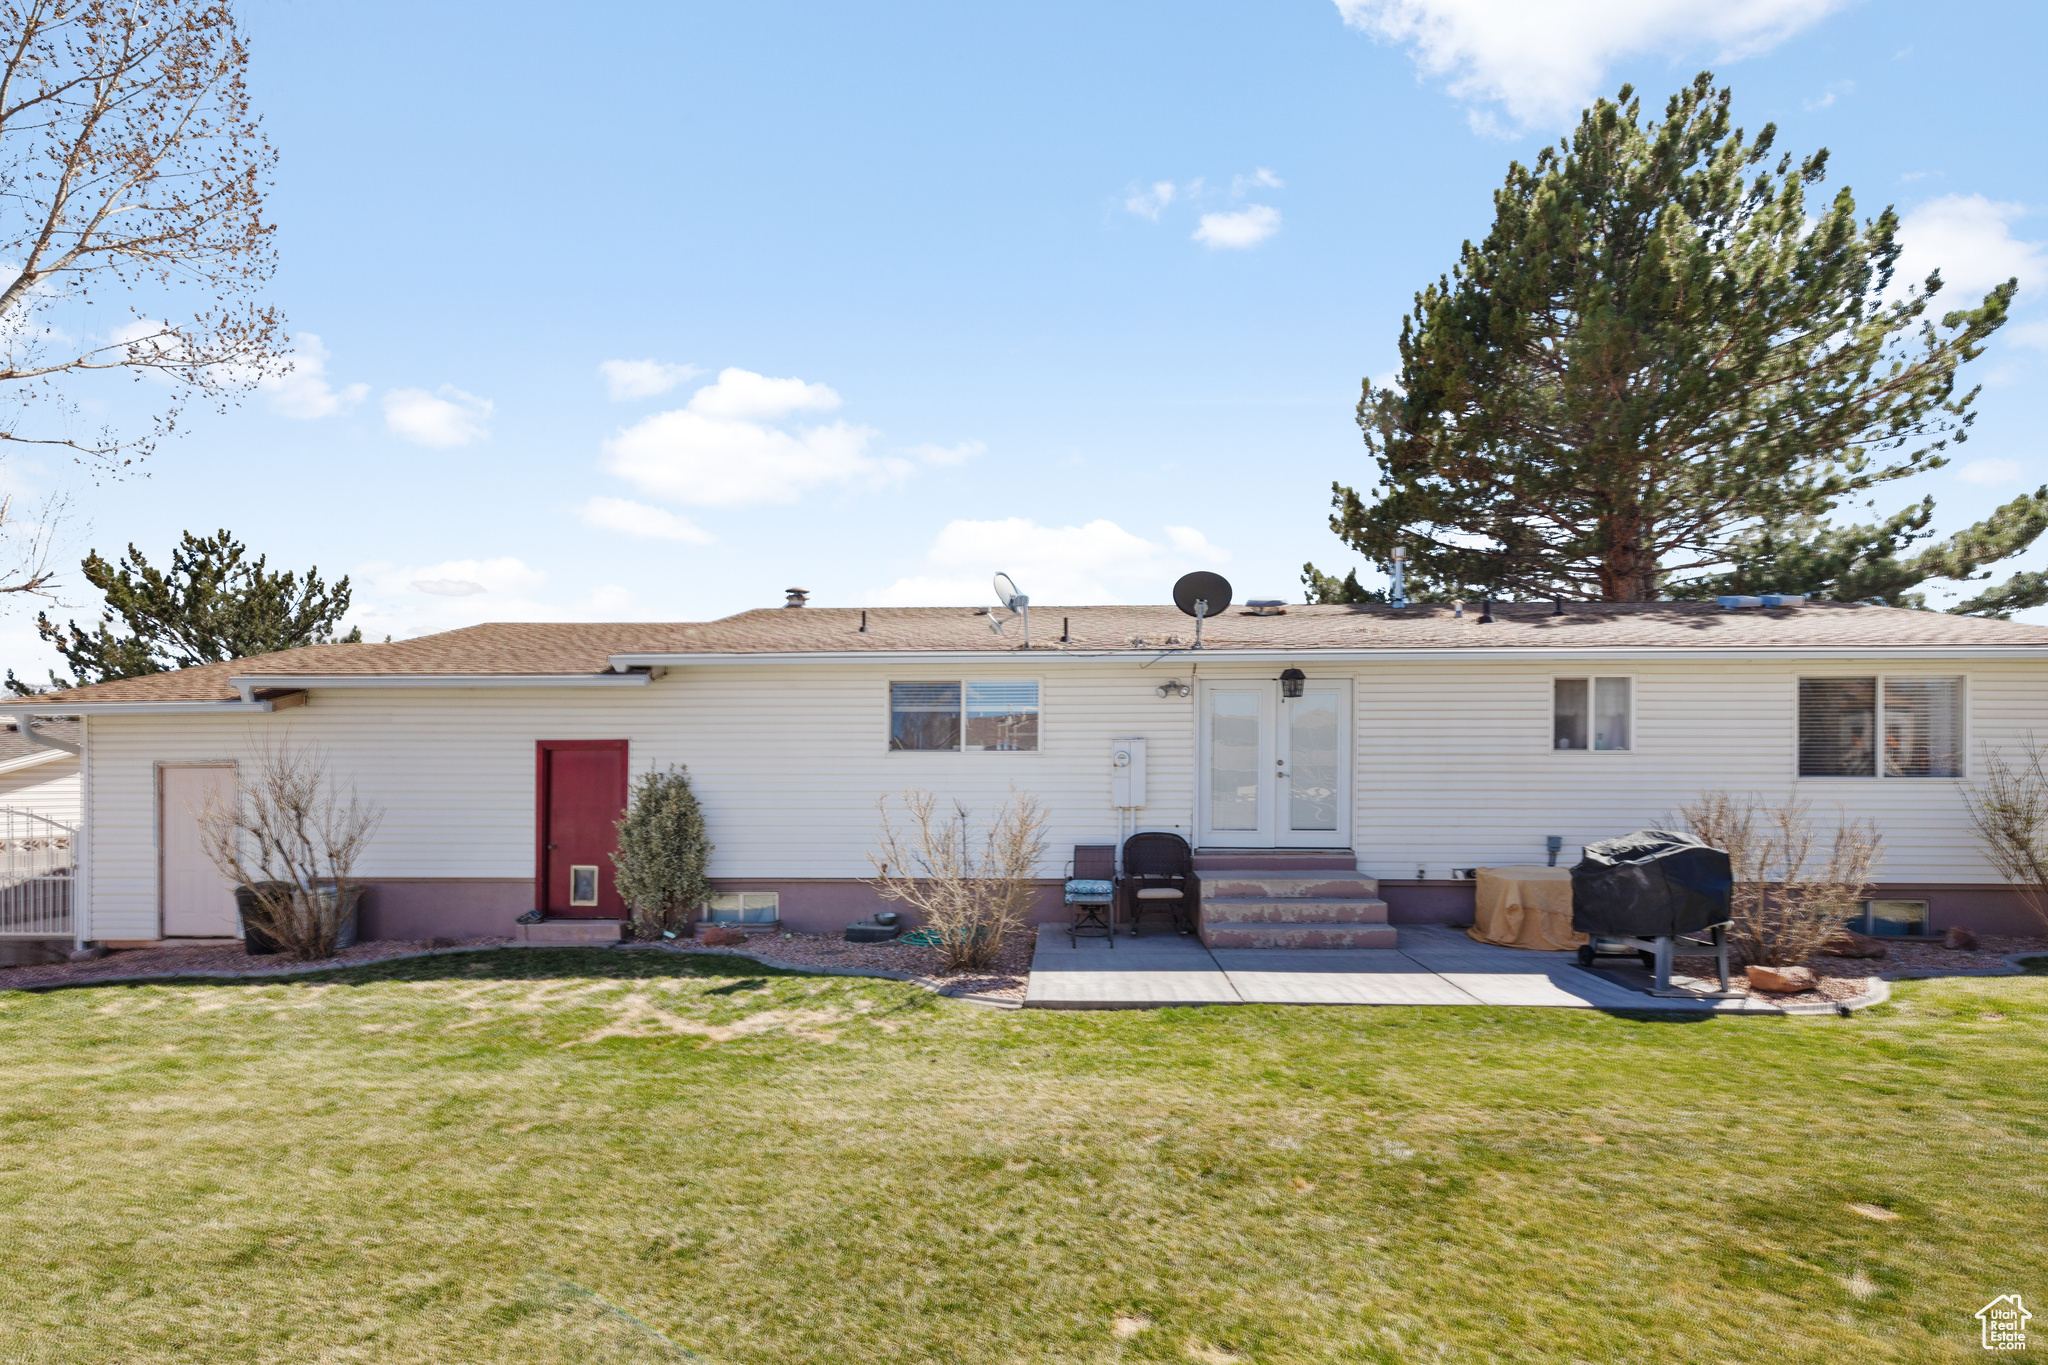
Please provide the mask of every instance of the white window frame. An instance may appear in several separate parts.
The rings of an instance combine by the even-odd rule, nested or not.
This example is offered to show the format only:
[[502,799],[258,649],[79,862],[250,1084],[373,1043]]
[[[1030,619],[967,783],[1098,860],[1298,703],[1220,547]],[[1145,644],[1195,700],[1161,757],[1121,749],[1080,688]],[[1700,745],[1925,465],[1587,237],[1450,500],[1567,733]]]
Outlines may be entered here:
[[[1874,671],[1800,672],[1792,678],[1790,703],[1792,713],[1790,770],[1795,781],[1807,783],[1895,781],[1913,784],[1969,780],[1970,756],[1974,743],[1974,723],[1973,712],[1974,676],[1968,672],[1936,671]],[[1799,683],[1806,679],[1856,679],[1873,677],[1876,681],[1876,709],[1875,724],[1879,748],[1873,776],[1805,775],[1799,772],[1800,727],[1799,710]],[[1882,758],[1886,685],[1890,679],[1937,679],[1959,679],[1962,690],[1958,772],[1952,776],[1895,776],[1887,773]]]
[[[703,922],[708,927],[717,925],[764,928],[780,924],[779,892],[739,891],[713,891],[708,895],[704,905],[705,917]],[[712,906],[712,900],[730,898],[738,903],[730,908],[733,913],[744,915],[746,908],[745,899],[750,896],[765,896],[772,899],[775,915],[771,920],[717,919],[713,916],[722,908]]]
[[[891,676],[883,684],[884,733],[882,739],[884,753],[892,758],[915,759],[920,757],[1001,755],[1006,758],[1021,758],[1043,753],[1046,748],[1045,704],[1046,690],[1044,679],[1041,675],[1007,674],[998,676],[967,678],[952,676],[941,677]],[[968,687],[977,684],[1013,684],[1029,683],[1037,689],[1038,743],[1033,750],[970,749],[966,746]],[[893,729],[893,685],[918,684],[953,684],[960,689],[959,746],[952,749],[898,749],[890,745]]]
[[[1641,747],[1638,726],[1638,677],[1632,673],[1590,672],[1557,675],[1549,677],[1545,702],[1547,716],[1550,723],[1546,729],[1549,750],[1552,754],[1575,759],[1581,756],[1624,756],[1639,752]],[[1597,691],[1597,679],[1624,679],[1628,684],[1627,722],[1630,745],[1624,749],[1598,749],[1589,744],[1585,749],[1557,749],[1555,743],[1556,711],[1556,683],[1564,681],[1584,681],[1588,683],[1588,712],[1589,740]]]

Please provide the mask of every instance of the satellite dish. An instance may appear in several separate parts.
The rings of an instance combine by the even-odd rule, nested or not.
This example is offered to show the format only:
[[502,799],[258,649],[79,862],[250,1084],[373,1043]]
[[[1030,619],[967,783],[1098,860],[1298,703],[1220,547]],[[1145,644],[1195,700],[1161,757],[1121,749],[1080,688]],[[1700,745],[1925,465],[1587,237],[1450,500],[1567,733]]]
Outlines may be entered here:
[[[998,573],[994,576],[994,588],[1001,606],[1012,613],[1011,619],[1023,618],[1023,649],[1030,649],[1029,637],[1028,596],[1018,590],[1012,578],[1006,573]],[[1002,634],[1005,621],[991,615],[991,630],[997,634]]]
[[[1221,575],[1209,572],[1194,572],[1185,575],[1177,581],[1173,589],[1174,604],[1185,614],[1210,618],[1220,616],[1231,604],[1232,587]],[[1197,602],[1207,603],[1198,613]]]

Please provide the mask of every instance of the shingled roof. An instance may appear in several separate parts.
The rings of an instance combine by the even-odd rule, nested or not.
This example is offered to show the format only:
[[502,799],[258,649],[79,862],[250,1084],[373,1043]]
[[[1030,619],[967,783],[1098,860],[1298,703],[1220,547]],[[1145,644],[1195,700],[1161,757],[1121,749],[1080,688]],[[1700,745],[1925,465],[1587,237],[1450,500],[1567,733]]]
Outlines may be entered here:
[[[968,608],[806,608],[761,609],[699,623],[487,624],[397,642],[322,645],[38,696],[33,703],[40,714],[77,704],[233,701],[241,695],[234,680],[256,680],[261,688],[291,688],[295,679],[392,678],[600,678],[619,664],[685,663],[698,656],[963,654],[1014,655],[1022,644],[1022,624],[1011,620],[1000,635],[991,631],[989,614]],[[1283,615],[1259,616],[1238,608],[1204,623],[1203,646],[1218,655],[1256,651],[1614,650],[1803,653],[1844,650],[1939,654],[1946,651],[2048,649],[2048,627],[1859,604],[1810,604],[1799,608],[1723,610],[1713,603],[1621,603],[1494,605],[1492,623],[1482,623],[1476,604],[1459,617],[1448,606],[1420,605],[1399,610],[1377,605],[1289,606]],[[1170,606],[1044,606],[1031,609],[1032,655],[1151,654],[1192,644],[1195,622]]]

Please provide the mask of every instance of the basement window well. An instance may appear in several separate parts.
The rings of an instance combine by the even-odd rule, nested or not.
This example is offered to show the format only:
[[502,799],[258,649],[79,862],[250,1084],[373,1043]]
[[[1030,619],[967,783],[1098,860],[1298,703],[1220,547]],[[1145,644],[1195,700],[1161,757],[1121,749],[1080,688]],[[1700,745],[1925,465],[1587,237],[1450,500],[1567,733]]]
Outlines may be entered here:
[[705,920],[710,923],[747,924],[769,924],[779,922],[779,893],[736,892],[732,893],[714,893],[707,898],[705,905]]
[[1553,749],[1560,751],[1629,751],[1632,747],[1632,679],[1627,677],[1555,678],[1553,705]]

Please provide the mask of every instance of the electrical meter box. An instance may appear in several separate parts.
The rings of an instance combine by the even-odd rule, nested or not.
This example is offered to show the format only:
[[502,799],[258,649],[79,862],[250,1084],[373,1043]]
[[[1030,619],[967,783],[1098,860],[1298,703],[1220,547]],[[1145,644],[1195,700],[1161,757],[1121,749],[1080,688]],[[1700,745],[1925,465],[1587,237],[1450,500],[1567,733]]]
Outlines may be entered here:
[[1136,808],[1146,805],[1146,741],[1142,738],[1123,738],[1112,740],[1110,756],[1112,790],[1111,805],[1117,808]]

